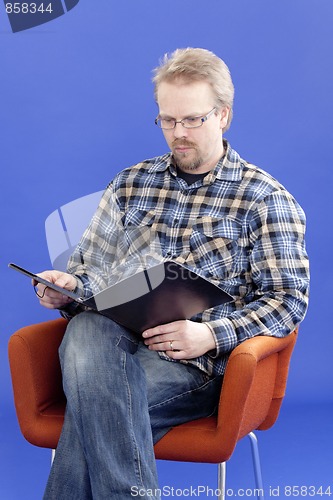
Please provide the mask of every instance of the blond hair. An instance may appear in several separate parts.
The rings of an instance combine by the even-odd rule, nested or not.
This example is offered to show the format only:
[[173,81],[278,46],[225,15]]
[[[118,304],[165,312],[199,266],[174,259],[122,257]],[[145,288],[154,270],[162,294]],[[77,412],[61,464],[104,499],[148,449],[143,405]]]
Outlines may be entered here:
[[154,73],[153,82],[155,86],[154,91],[155,98],[157,102],[158,88],[161,82],[174,82],[179,81],[187,83],[198,81],[205,81],[211,85],[215,98],[215,108],[227,107],[229,111],[228,121],[223,131],[224,132],[229,128],[233,114],[234,87],[232,81],[229,69],[222,59],[221,59],[212,52],[201,48],[176,49],[172,54],[165,54],[158,67],[154,69]]

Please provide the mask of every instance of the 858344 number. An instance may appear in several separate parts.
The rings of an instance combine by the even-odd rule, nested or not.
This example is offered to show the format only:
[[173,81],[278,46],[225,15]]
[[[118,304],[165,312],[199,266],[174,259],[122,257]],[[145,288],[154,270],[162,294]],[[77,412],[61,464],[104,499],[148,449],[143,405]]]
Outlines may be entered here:
[[323,487],[325,486],[314,487],[316,486],[284,486],[284,493],[285,497],[315,497],[317,498],[326,496],[330,498],[333,494],[331,486]]
[[44,4],[44,2],[38,4],[36,3],[30,3],[24,2],[22,3],[16,2],[12,3],[6,3],[5,7],[8,14],[23,14],[46,13],[52,13],[53,11],[52,7],[52,3]]

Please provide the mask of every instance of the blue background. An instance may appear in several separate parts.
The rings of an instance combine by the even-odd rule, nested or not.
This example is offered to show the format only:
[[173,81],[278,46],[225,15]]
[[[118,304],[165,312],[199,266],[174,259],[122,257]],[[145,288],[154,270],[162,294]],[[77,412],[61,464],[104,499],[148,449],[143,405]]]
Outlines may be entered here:
[[[37,272],[50,267],[43,222],[52,210],[79,197],[104,188],[117,171],[141,160],[168,151],[161,133],[153,124],[157,109],[153,99],[151,72],[163,54],[178,47],[197,46],[212,50],[225,60],[231,70],[236,90],[233,124],[225,136],[243,158],[260,166],[279,179],[303,206],[308,218],[307,245],[311,261],[312,281],[309,312],[301,327],[299,340],[293,357],[286,400],[278,424],[271,431],[262,434],[264,470],[271,484],[331,484],[332,444],[332,340],[330,316],[331,309],[332,256],[332,167],[331,163],[333,100],[333,32],[332,28],[333,4],[331,0],[106,0],[83,0],[69,13],[43,26],[13,34],[4,10],[0,5],[0,71],[1,243],[1,303],[0,371],[1,397],[0,406],[0,495],[7,500],[41,498],[49,467],[49,453],[25,443],[17,427],[7,357],[7,343],[11,334],[20,326],[56,317],[57,313],[40,308],[26,279],[7,269],[8,262],[13,261]],[[199,470],[192,466],[161,463],[161,482],[179,485],[195,471],[195,478],[201,474],[201,485],[213,481],[211,469]],[[244,457],[238,459],[239,449],[231,463],[230,486],[243,485],[239,476],[246,477]],[[286,455],[292,456],[292,465],[287,466]],[[295,471],[300,463],[299,476]]]

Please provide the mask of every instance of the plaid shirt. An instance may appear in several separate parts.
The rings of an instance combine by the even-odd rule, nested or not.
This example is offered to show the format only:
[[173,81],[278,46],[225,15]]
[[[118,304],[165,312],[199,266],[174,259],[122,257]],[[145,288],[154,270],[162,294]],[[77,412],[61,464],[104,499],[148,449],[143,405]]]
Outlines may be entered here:
[[[244,160],[224,141],[226,153],[214,168],[202,179],[190,185],[178,176],[170,153],[138,164],[119,173],[105,191],[97,211],[69,263],[68,271],[79,277],[79,286],[86,297],[109,285],[138,265],[135,256],[141,255],[157,241],[156,252],[160,252],[164,258],[176,260],[213,282],[234,297],[234,301],[205,311],[190,319],[207,323],[214,335],[217,349],[197,358],[180,362],[193,364],[210,375],[223,375],[229,354],[240,342],[257,335],[284,336],[290,333],[305,316],[309,282],[308,261],[304,245],[305,217],[303,211],[286,189],[267,173]],[[171,361],[162,351],[160,356]]]

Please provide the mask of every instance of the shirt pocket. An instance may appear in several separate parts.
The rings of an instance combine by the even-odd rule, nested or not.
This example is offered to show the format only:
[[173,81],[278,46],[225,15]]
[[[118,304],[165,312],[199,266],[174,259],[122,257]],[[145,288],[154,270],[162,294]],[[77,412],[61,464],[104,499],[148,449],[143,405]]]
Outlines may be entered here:
[[150,210],[141,210],[134,208],[130,208],[132,209],[127,210],[123,217],[123,221],[125,229],[129,228],[142,227],[150,227],[154,224],[155,215],[154,211]]
[[128,246],[128,250],[129,254],[138,254],[154,250],[158,242],[154,240],[157,238],[153,228],[155,220],[155,213],[151,210],[141,210],[134,208],[130,208],[125,214],[123,219],[125,239]]
[[241,226],[235,221],[229,218],[216,218],[205,216],[197,219],[192,231],[190,242],[190,250],[193,263],[204,271],[219,279],[225,279],[231,276],[232,271],[235,267],[240,249],[239,244],[239,240],[241,233]]

